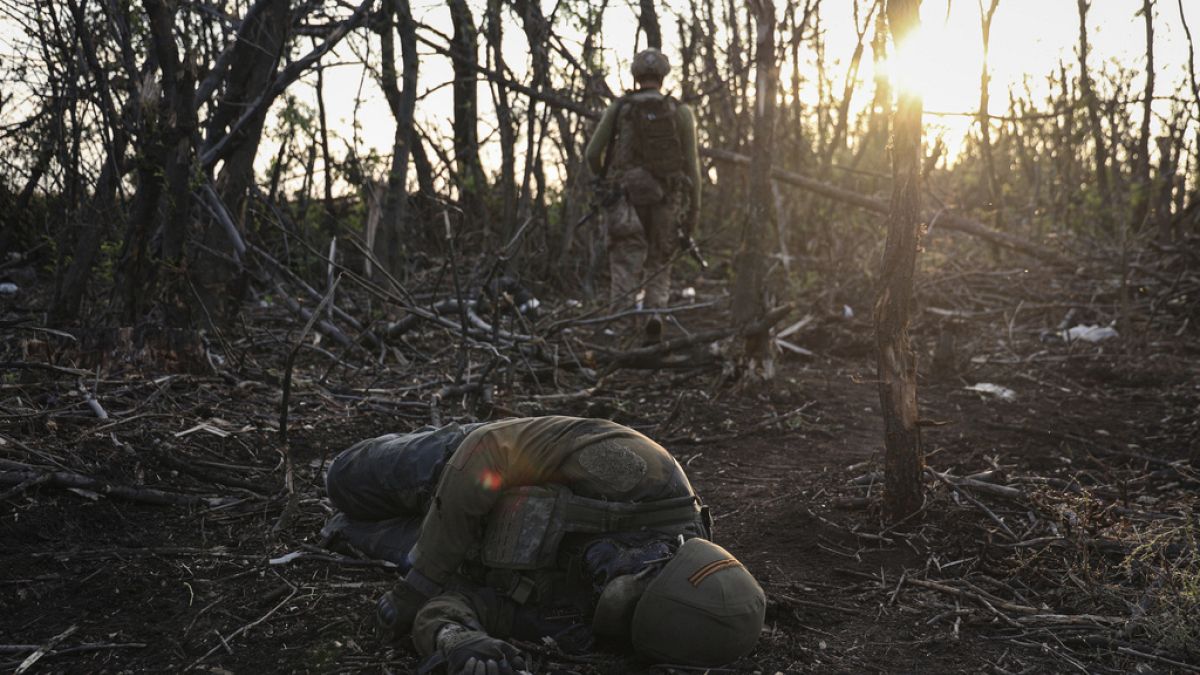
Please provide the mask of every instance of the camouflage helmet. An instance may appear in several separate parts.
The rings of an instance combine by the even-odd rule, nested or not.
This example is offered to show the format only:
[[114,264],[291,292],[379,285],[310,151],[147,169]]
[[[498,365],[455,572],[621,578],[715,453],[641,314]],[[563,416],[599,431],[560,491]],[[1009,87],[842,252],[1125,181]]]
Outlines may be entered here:
[[763,590],[742,564],[722,547],[702,539],[691,539],[684,544],[645,590],[633,613],[631,636],[634,648],[640,653],[661,662],[714,668],[729,663],[747,654],[755,647],[764,622],[766,602]]
[[668,58],[659,49],[649,48],[636,54],[631,64],[631,72],[635,80],[640,80],[644,78],[650,78],[663,79],[669,72],[671,67]]

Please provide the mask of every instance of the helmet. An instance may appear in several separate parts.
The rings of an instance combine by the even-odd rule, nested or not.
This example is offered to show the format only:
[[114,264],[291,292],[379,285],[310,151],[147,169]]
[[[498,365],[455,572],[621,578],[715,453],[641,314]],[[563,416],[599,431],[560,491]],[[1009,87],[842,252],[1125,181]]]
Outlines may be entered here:
[[636,54],[631,64],[631,72],[635,80],[646,78],[663,78],[670,72],[670,63],[666,56],[659,50],[655,48],[649,48]]
[[703,539],[691,539],[684,543],[655,579],[647,586],[633,613],[631,632],[633,645],[638,652],[661,662],[708,667],[724,665],[750,652],[756,644],[764,622],[766,603],[764,591],[742,564],[722,547]]

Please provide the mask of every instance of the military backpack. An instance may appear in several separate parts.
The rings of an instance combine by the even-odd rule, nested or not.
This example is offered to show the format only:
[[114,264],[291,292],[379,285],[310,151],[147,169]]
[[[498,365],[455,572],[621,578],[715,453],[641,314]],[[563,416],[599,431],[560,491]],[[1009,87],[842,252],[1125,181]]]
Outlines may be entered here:
[[677,122],[677,102],[670,95],[659,98],[634,99],[630,101],[630,118],[633,135],[633,165],[643,167],[660,179],[667,180],[683,172],[684,168],[684,155]]

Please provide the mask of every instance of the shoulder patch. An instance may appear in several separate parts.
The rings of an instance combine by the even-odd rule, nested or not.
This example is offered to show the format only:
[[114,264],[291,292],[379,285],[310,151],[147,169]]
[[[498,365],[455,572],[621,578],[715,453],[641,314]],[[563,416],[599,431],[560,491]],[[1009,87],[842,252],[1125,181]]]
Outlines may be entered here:
[[587,447],[580,452],[578,460],[581,467],[606,488],[618,492],[627,492],[639,484],[647,472],[647,464],[643,458],[617,441],[609,440],[602,440]]

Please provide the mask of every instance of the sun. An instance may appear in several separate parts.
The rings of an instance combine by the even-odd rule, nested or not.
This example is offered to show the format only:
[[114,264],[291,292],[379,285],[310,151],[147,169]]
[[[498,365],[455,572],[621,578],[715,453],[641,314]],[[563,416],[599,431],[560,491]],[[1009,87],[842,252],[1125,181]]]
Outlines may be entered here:
[[[923,99],[925,110],[944,112],[969,112],[978,110],[983,52],[978,26],[963,25],[962,20],[949,20],[935,12],[933,17],[927,16],[930,12],[923,12],[922,22],[917,32],[902,43],[893,47],[893,52],[884,64],[885,74],[894,87],[901,91],[915,93]],[[990,60],[997,58],[993,53]]]

